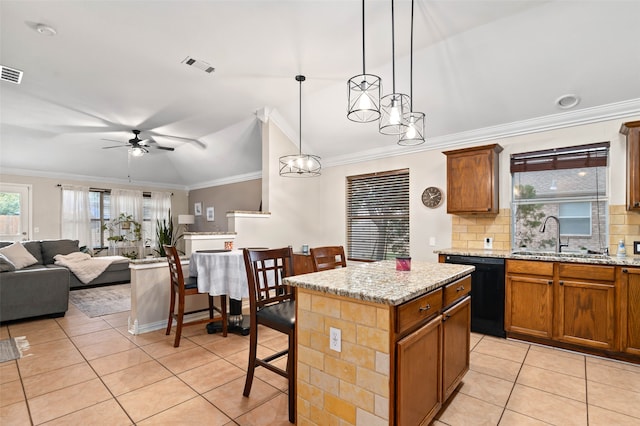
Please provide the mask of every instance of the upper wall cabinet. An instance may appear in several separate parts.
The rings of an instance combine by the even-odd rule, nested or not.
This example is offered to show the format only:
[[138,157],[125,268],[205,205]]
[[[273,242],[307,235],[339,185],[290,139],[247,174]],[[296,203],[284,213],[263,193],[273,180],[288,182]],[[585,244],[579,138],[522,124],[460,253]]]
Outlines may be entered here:
[[443,152],[447,157],[447,213],[457,214],[490,213],[498,214],[499,210],[499,154],[503,149],[499,144],[493,144],[484,146],[448,151]]
[[626,202],[627,210],[640,211],[640,121],[624,123],[619,132],[627,136],[627,158],[626,162],[627,172],[627,180],[626,187],[627,191]]

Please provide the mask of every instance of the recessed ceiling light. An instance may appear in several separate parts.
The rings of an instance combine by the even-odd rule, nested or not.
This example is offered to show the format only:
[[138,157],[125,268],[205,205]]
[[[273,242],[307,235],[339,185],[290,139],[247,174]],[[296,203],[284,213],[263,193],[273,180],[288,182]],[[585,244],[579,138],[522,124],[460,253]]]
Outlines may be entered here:
[[580,100],[580,99],[577,95],[573,94],[566,94],[556,99],[555,103],[559,108],[564,109],[569,109],[574,107],[579,104]]
[[37,24],[35,28],[37,32],[43,35],[50,36],[56,35],[57,31],[53,28],[47,25],[43,24]]

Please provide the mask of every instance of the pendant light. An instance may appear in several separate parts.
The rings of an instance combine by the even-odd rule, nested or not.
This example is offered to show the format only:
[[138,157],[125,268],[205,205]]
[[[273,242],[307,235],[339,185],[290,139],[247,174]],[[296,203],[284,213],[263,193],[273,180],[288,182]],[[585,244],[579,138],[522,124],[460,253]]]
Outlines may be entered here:
[[298,154],[288,155],[280,157],[279,162],[280,167],[279,172],[280,176],[291,177],[312,177],[319,176],[321,170],[320,157],[308,154],[303,154],[301,149],[302,141],[301,133],[302,125],[302,83],[306,78],[302,75],[298,75],[294,78],[299,82],[299,118],[300,122],[299,131],[299,150]]
[[380,119],[381,80],[378,76],[366,73],[365,62],[365,0],[362,1],[362,74],[355,76],[348,80],[348,109],[347,118],[353,121],[362,123],[374,121]]
[[391,0],[392,34],[392,77],[393,93],[385,96],[381,98],[381,114],[379,124],[379,129],[380,133],[388,135],[400,135],[407,129],[406,114],[410,109],[410,98],[405,94],[397,93],[395,85],[395,40],[394,17],[394,0]]
[[411,1],[411,23],[410,62],[410,110],[406,115],[407,128],[400,136],[398,143],[399,145],[408,146],[418,145],[425,142],[424,135],[424,128],[425,114],[421,112],[417,112],[413,111],[413,65],[414,15],[414,0]]

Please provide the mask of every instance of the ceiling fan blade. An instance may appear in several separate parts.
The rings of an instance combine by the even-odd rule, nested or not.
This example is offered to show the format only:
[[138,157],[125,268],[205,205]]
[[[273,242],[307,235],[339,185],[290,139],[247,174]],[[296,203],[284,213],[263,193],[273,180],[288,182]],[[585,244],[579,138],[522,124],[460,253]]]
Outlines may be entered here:
[[155,148],[162,150],[170,151],[174,151],[176,149],[172,147],[167,147],[156,145],[155,144]]
[[103,138],[100,139],[103,140],[108,141],[121,143],[123,141],[118,140]]
[[108,149],[115,148],[128,147],[128,145],[118,145],[114,146],[102,147],[102,149]]

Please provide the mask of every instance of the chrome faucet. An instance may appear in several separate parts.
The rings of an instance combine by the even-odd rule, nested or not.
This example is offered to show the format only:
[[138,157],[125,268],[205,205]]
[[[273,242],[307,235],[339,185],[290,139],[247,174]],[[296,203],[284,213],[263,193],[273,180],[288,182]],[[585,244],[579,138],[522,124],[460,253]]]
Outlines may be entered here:
[[562,247],[568,247],[568,244],[562,244],[561,242],[560,235],[560,222],[559,220],[556,216],[550,215],[545,218],[545,219],[542,225],[539,230],[541,233],[545,232],[547,222],[550,218],[555,220],[557,224],[556,243],[556,253],[561,253],[562,249]]

